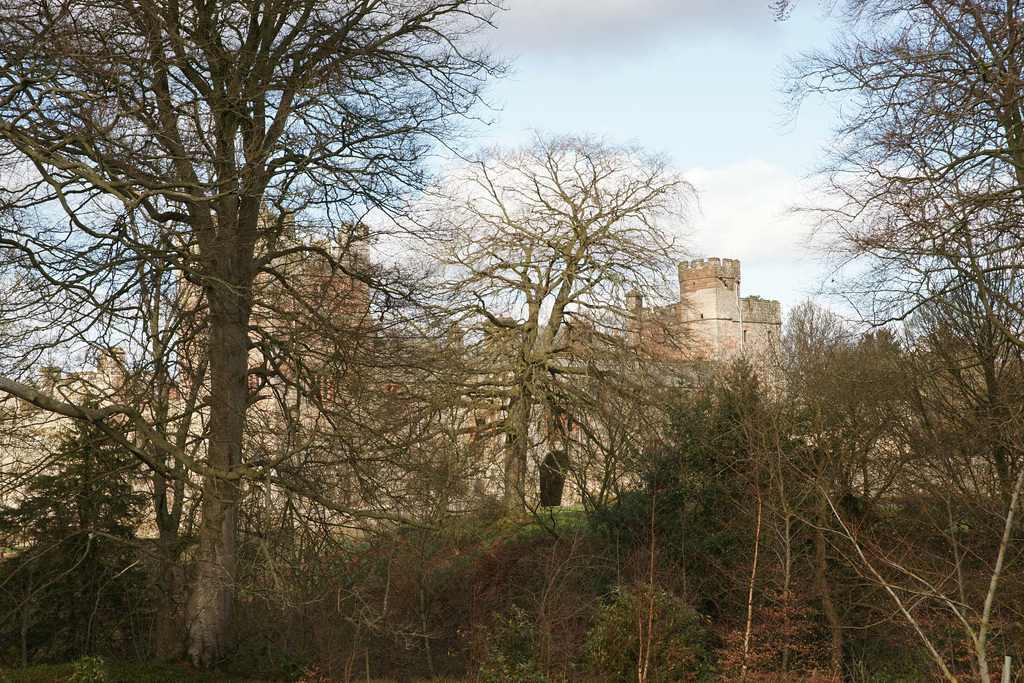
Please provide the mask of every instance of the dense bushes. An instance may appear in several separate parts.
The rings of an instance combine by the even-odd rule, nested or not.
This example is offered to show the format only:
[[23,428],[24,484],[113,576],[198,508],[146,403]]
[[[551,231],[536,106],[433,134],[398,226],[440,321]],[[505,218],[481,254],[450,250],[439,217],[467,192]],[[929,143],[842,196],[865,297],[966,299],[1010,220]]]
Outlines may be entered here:
[[[651,681],[696,680],[713,672],[715,638],[706,619],[667,586],[653,585],[622,562],[607,532],[578,512],[547,519],[545,523],[473,522],[469,518],[440,532],[399,528],[341,542],[304,567],[303,590],[289,592],[287,601],[274,598],[285,594],[255,580],[241,594],[238,617],[248,626],[240,657],[248,658],[250,671],[285,673],[269,665],[287,653],[306,668],[313,666],[324,676],[340,680],[365,678],[367,662],[372,677],[425,678],[440,676],[483,681],[634,681],[638,662],[646,661]],[[261,580],[271,581],[268,571]]]
[[[628,472],[606,504],[585,509],[540,510],[532,517],[463,513],[441,518],[432,528],[381,524],[346,532],[298,507],[270,506],[255,494],[244,501],[233,666],[263,680],[447,679],[515,683],[744,680],[753,683],[923,680],[936,670],[914,630],[893,615],[891,596],[854,556],[858,547],[872,558],[898,592],[905,566],[922,582],[957,590],[956,601],[980,603],[990,583],[989,559],[998,553],[1000,502],[905,492],[881,498],[857,489],[855,458],[839,450],[844,429],[860,440],[866,427],[848,417],[816,414],[826,402],[787,403],[764,392],[747,367],[741,367],[696,391],[678,394],[670,407],[671,423],[644,452],[632,454]],[[9,663],[76,659],[84,654],[145,658],[149,653],[147,625],[157,618],[148,587],[152,571],[137,552],[147,541],[136,537],[140,500],[130,461],[101,436],[84,431],[70,436],[58,455],[61,477],[37,473],[3,518],[8,546],[18,543],[20,550],[0,565],[3,641],[22,644],[5,653]],[[914,617],[941,657],[963,672],[971,670],[971,642],[940,592],[915,596]],[[1017,654],[1021,559],[1012,543],[991,623],[990,649]],[[833,398],[829,408],[866,420],[862,397]],[[872,419],[891,419],[884,405],[873,409]]]
[[705,618],[679,597],[657,586],[639,584],[630,589],[618,587],[610,598],[593,615],[591,627],[587,634],[585,669],[616,683],[622,683],[649,678],[660,681],[697,680],[709,677],[714,671],[708,645],[710,639]]

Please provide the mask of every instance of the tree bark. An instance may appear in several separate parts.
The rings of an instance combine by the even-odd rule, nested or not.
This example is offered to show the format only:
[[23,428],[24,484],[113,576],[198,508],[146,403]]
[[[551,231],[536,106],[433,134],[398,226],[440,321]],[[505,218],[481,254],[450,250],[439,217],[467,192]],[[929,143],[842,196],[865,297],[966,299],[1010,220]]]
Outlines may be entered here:
[[540,484],[540,503],[541,507],[560,506],[564,491],[566,475],[569,464],[567,451],[563,448],[554,448],[549,452],[540,466],[539,472]]
[[827,520],[823,511],[818,517],[814,538],[815,553],[813,567],[814,583],[821,601],[823,613],[828,623],[830,634],[830,662],[833,674],[837,676],[841,675],[843,658],[842,649],[843,636],[842,627],[836,607],[831,595],[831,589],[827,576],[827,544],[822,529]]
[[168,562],[163,559],[169,551],[161,547],[160,552],[161,558],[158,581],[159,596],[157,602],[158,616],[155,629],[155,655],[157,660],[173,660],[182,655],[180,600],[183,584],[180,564],[175,561]]
[[529,427],[531,412],[529,392],[519,391],[510,403],[506,425],[505,483],[504,496],[504,506],[507,511],[520,510],[525,507],[526,475],[528,457]]
[[181,548],[178,535],[182,508],[183,482],[179,481],[174,484],[175,499],[172,508],[168,512],[166,496],[168,485],[166,478],[155,472],[153,476],[154,492],[154,506],[159,535],[155,552],[158,558],[157,583],[157,618],[155,632],[155,655],[158,660],[174,660],[183,655],[182,608],[185,587],[182,567],[180,562]]
[[[252,248],[246,249],[245,240],[238,240],[238,246],[222,248],[212,260],[213,284],[207,286],[210,315],[209,339],[208,344],[211,384],[208,459],[210,471],[204,478],[195,581],[187,605],[188,655],[195,667],[208,668],[220,662],[228,651],[233,599],[233,581],[237,550],[237,508],[240,496],[237,480],[225,477],[241,464],[245,417],[248,401],[248,329],[252,305]],[[231,245],[230,234],[223,224],[217,228],[228,233],[219,237]]]

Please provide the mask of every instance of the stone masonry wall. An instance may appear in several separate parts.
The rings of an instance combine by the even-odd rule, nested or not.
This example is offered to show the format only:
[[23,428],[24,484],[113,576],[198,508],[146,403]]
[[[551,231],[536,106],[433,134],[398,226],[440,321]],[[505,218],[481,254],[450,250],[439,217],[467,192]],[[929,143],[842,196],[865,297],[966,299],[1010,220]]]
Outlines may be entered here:
[[680,303],[646,309],[635,293],[629,303],[631,310],[640,311],[640,320],[631,324],[631,336],[636,344],[661,357],[682,362],[727,362],[741,355],[756,363],[766,361],[779,347],[781,339],[781,304],[756,297],[741,298],[740,293],[741,261],[734,259],[707,258],[683,262],[678,266]]

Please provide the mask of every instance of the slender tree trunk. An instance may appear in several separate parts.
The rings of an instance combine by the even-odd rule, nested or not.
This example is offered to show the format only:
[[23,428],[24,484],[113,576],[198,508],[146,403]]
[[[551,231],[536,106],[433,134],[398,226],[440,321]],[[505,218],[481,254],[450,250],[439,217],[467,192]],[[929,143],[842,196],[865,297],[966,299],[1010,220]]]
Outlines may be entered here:
[[[182,608],[185,596],[185,586],[181,561],[181,547],[179,536],[180,522],[183,509],[184,482],[180,480],[171,483],[157,471],[152,474],[153,490],[153,506],[158,532],[158,537],[155,550],[158,560],[156,581],[158,618],[155,629],[155,655],[158,660],[170,660],[180,658],[184,653],[183,626],[185,622]],[[173,493],[173,499],[168,507],[168,490]],[[160,419],[166,419],[167,412],[163,411]]]
[[814,538],[815,553],[813,565],[814,582],[830,632],[830,643],[831,665],[834,675],[841,675],[842,669],[842,644],[843,636],[841,622],[831,594],[831,589],[827,576],[827,544],[822,529],[827,520],[823,511],[818,517]]
[[158,473],[154,473],[154,506],[159,534],[156,547],[156,554],[158,558],[157,589],[157,614],[155,641],[155,655],[158,660],[171,660],[180,658],[184,653],[184,621],[183,607],[186,587],[181,562],[181,546],[179,537],[180,521],[183,508],[184,482],[175,482],[172,488],[175,497],[169,511],[167,505],[168,481]]
[[[155,552],[158,559],[156,581],[158,618],[155,625],[155,655],[158,660],[170,660],[179,658],[184,654],[183,611],[185,588],[179,539],[180,522],[184,506],[184,479],[171,480],[155,470],[152,474],[152,501],[158,536]],[[148,313],[147,320],[153,369],[153,385],[155,391],[152,410],[155,424],[170,425],[171,365],[168,350],[170,335],[161,316],[161,309],[166,292],[159,273],[152,281],[142,279],[142,298]],[[185,447],[187,428],[179,434],[178,445]],[[154,449],[152,456],[155,460],[167,458]],[[178,314],[189,314],[179,308]],[[173,463],[168,464],[176,469]]]
[[656,535],[655,518],[657,498],[656,490],[651,502],[650,527],[650,536],[646,595],[637,595],[638,605],[646,596],[648,605],[641,607],[641,612],[638,616],[638,642],[639,646],[638,667],[638,683],[647,683],[650,671],[651,650],[655,642],[653,631],[656,607],[655,577]]
[[[20,611],[21,621],[19,632],[20,638],[20,648],[21,668],[28,668],[28,635],[31,624],[31,615],[33,608],[33,600],[30,598],[22,604]],[[31,593],[33,583],[30,569],[29,580],[30,578],[29,589]]]
[[159,563],[157,611],[155,642],[155,655],[158,660],[171,660],[182,656],[182,621],[181,606],[184,585],[181,566],[178,561],[177,542],[176,538],[167,543],[161,538],[157,552],[160,558]]
[[741,671],[741,678],[746,679],[748,671],[748,664],[752,631],[752,622],[754,602],[754,593],[757,574],[759,556],[763,503],[758,481],[757,490],[757,512],[754,549],[747,600],[747,611],[743,642],[743,657]]
[[786,508],[784,514],[784,534],[783,538],[784,568],[784,576],[782,597],[785,608],[783,619],[783,626],[785,634],[783,645],[782,664],[781,663],[783,673],[788,673],[790,669],[790,657],[792,642],[792,621],[790,611],[793,604],[792,595],[792,567],[793,563],[792,548],[792,529],[793,517]]
[[431,640],[430,627],[428,619],[429,607],[424,586],[425,577],[423,572],[420,577],[418,589],[420,625],[430,678],[432,679],[436,677],[436,673]]
[[[960,604],[965,606],[968,604],[966,587],[963,570],[962,560],[956,527],[954,520],[951,500],[947,496],[946,501],[947,511],[949,522],[949,539],[952,547],[956,572],[958,596]],[[971,657],[970,662],[973,677],[980,678],[981,671],[979,665],[979,661],[977,657]]]

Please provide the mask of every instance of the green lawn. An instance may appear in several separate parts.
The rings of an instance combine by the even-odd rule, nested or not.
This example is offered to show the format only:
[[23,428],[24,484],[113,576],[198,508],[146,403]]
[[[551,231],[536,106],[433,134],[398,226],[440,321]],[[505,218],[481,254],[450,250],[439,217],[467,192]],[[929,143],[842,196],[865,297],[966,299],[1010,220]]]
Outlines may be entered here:
[[[272,683],[225,673],[199,673],[189,672],[184,668],[168,664],[128,664],[110,661],[106,663],[110,683]],[[0,669],[0,683],[60,683],[70,678],[73,672],[73,664],[40,665],[22,669]]]
[[[229,673],[212,673],[190,672],[185,667],[171,664],[129,664],[112,661],[107,661],[108,683],[281,683],[280,680],[255,679]],[[0,683],[63,683],[69,679],[74,671],[71,663],[58,665],[40,665],[22,669],[0,668]],[[388,679],[374,679],[370,683],[395,683]],[[434,683],[458,683],[449,679],[440,679]]]

